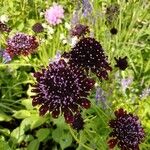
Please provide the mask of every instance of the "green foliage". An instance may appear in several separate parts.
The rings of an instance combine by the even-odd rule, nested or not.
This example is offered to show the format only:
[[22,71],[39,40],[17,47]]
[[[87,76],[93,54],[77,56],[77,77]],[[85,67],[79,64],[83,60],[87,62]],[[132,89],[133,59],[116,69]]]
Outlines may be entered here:
[[39,141],[37,139],[33,139],[35,140],[31,141],[27,148],[27,150],[34,150],[32,149],[37,150],[39,149]]
[[46,137],[47,138],[50,132],[49,129],[46,129],[42,128],[38,130],[36,134],[37,137],[39,141],[43,141]]
[[0,140],[0,149],[3,150],[11,150],[7,142],[3,141]]
[[0,121],[10,121],[11,119],[11,117],[5,113],[1,111],[0,114]]
[[18,110],[20,111],[16,111],[13,115],[13,117],[17,118],[18,119],[23,119],[30,116],[30,112],[27,110]]
[[59,143],[62,149],[64,149],[69,146],[71,145],[72,141],[72,136],[68,133],[70,132],[61,128],[55,128],[57,129],[53,130],[52,134],[52,138],[58,143]]

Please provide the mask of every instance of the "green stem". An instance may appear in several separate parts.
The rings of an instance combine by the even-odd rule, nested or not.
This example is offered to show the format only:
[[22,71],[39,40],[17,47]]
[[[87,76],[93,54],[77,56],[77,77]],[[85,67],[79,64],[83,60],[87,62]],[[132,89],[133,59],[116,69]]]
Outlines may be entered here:
[[80,142],[80,141],[75,135],[70,126],[68,126],[70,132],[74,139],[81,145],[88,150],[95,150],[91,148]]

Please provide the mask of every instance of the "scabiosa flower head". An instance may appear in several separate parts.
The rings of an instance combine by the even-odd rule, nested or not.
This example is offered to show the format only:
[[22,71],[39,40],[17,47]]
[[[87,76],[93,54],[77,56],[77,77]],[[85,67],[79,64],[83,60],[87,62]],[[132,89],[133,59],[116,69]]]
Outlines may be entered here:
[[113,27],[113,28],[110,29],[110,33],[113,35],[115,35],[119,32],[118,31],[117,29]]
[[32,91],[36,93],[36,95],[32,96],[33,100],[32,102],[33,106],[40,105],[41,105],[40,110],[39,108],[40,115],[44,115],[47,111],[51,112],[53,118],[57,118],[60,114],[63,114],[65,119],[67,123],[72,123],[74,119],[74,114],[79,112],[81,108],[81,107],[86,108],[86,109],[90,107],[90,102],[86,97],[88,96],[89,92],[95,84],[94,80],[91,79],[86,77],[83,70],[80,70],[67,64],[64,59],[60,59],[60,60],[51,64],[46,68],[48,69],[43,69],[42,72],[36,72],[34,75],[37,81]]
[[10,32],[11,30],[4,22],[3,24],[0,20],[0,32]]
[[71,36],[77,36],[78,38],[83,37],[88,33],[90,32],[89,29],[89,27],[85,25],[79,24],[78,24],[72,29],[71,29],[70,33],[71,31]]
[[37,23],[32,26],[32,30],[36,33],[40,33],[44,31],[44,29],[41,23]]
[[27,35],[23,33],[19,33],[15,34],[11,39],[10,37],[7,41],[7,46],[6,50],[9,54],[12,57],[16,55],[23,55],[25,56],[31,53],[35,52],[36,48],[38,47],[38,43],[35,37],[30,35]]
[[78,132],[83,129],[84,129],[84,122],[82,117],[80,113],[76,113],[78,114],[75,114],[72,124],[72,128],[78,131]]
[[124,58],[119,57],[119,58],[118,60],[115,56],[116,65],[114,66],[117,67],[121,70],[125,70],[128,66],[127,57],[126,55]]
[[55,26],[56,25],[61,23],[63,18],[64,18],[64,10],[62,6],[55,3],[54,2],[53,6],[46,10],[45,14],[45,18],[48,23]]
[[72,65],[85,69],[87,72],[90,68],[93,73],[95,73],[100,78],[108,79],[108,75],[107,71],[112,69],[107,62],[107,59],[104,54],[104,51],[100,43],[93,38],[87,37],[89,38],[84,38],[79,41],[72,49],[70,53],[64,53],[63,57],[69,58],[69,63]]
[[138,117],[133,115],[133,114],[127,112],[121,108],[119,110],[115,111],[115,113],[116,119],[110,121],[109,124],[110,127],[114,129],[113,130],[110,134],[111,139],[108,142],[110,148],[114,148],[116,144],[117,144],[120,149],[123,150],[139,150],[139,144],[143,141],[145,134],[143,128],[142,128]]

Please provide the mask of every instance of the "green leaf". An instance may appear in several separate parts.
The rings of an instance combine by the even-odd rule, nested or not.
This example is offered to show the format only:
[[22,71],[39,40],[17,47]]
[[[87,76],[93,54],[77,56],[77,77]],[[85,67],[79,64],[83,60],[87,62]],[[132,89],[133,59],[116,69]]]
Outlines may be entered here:
[[13,1],[10,1],[9,4],[10,9],[13,9],[14,8]]
[[38,127],[44,123],[45,121],[46,123],[46,118],[44,118],[37,115],[39,114],[33,114],[33,115],[29,117],[24,119],[21,124],[21,129],[25,131],[27,131],[30,127],[31,130]]
[[53,119],[54,124],[58,125],[56,126],[62,129],[68,129],[64,120],[64,117],[63,116],[59,116],[59,119]]
[[19,110],[21,111],[16,111],[13,115],[15,118],[19,119],[23,119],[29,117],[31,115],[29,111],[25,110]]
[[37,22],[33,19],[29,19],[29,23],[31,27],[32,26]]
[[32,102],[32,100],[30,99],[24,99],[20,102],[23,103],[21,104],[25,106],[27,110],[29,110],[33,109]]
[[71,145],[72,141],[72,137],[70,133],[70,132],[67,131],[60,128],[55,128],[57,129],[53,130],[52,135],[52,137],[55,141],[59,143],[62,149],[66,149],[65,148]]
[[22,31],[24,27],[24,23],[22,22],[18,22],[20,23],[17,27],[18,30]]
[[2,112],[0,112],[0,121],[10,121],[12,118],[4,113]]
[[23,132],[27,131],[30,127],[32,123],[33,120],[30,116],[29,118],[25,118],[21,123],[20,127]]
[[12,131],[11,134],[11,138],[14,143],[18,143],[22,141],[24,138],[24,131],[20,129],[22,128],[18,127]]
[[8,144],[4,141],[0,141],[0,150],[11,150]]
[[36,139],[32,141],[31,141],[28,146],[27,149],[28,150],[39,150],[39,144],[40,144],[38,140]]
[[38,116],[37,116],[33,118],[33,121],[31,125],[31,129],[37,128],[38,127],[44,123],[46,122],[46,118]]
[[27,142],[31,142],[30,141],[34,140],[34,137],[31,135],[27,135],[25,138],[26,143]]
[[36,134],[36,138],[37,137],[39,141],[42,141],[47,138],[50,133],[50,130],[45,128],[42,128],[38,130]]
[[9,136],[10,134],[10,130],[6,128],[2,129],[0,129],[0,133],[5,134],[3,135]]

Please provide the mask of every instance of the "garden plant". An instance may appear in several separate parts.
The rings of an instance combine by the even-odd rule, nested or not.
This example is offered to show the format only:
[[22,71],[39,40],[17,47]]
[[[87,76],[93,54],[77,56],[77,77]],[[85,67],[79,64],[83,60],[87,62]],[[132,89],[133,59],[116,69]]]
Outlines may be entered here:
[[150,0],[42,0],[0,0],[0,150],[150,150]]

